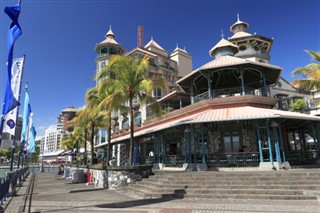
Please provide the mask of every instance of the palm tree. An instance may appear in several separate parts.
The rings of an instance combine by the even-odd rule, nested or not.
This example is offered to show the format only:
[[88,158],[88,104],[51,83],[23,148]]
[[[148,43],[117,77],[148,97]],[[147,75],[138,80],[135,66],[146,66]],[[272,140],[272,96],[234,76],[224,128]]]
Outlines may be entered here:
[[93,163],[94,149],[94,135],[95,135],[98,128],[104,126],[104,123],[106,123],[106,117],[104,113],[100,112],[100,110],[97,110],[99,105],[101,101],[101,97],[99,96],[99,92],[97,88],[95,87],[87,90],[86,97],[85,95],[86,101],[85,99],[86,105],[86,118],[89,124],[90,128],[91,137],[90,139],[91,149],[92,165],[94,162]]
[[74,150],[72,149],[77,148],[77,153],[78,151],[79,135],[73,133],[69,133],[71,134],[64,135],[61,142],[62,146],[63,149],[66,150]]
[[67,127],[72,130],[72,132],[68,134],[73,134],[77,135],[78,139],[79,142],[84,144],[84,164],[87,165],[87,140],[88,128],[88,124],[87,113],[85,108],[82,108],[77,112],[76,117],[75,117],[71,120],[67,122]]
[[148,74],[149,58],[145,57],[141,59],[136,59],[129,56],[124,56],[118,55],[111,58],[107,67],[107,68],[97,73],[96,79],[103,79],[104,84],[108,85],[112,87],[112,93],[109,98],[109,100],[117,99],[117,103],[129,101],[130,123],[130,142],[129,161],[129,165],[132,165],[133,137],[134,139],[134,123],[133,104],[133,100],[136,99],[141,103],[147,104],[156,102],[152,97],[153,90],[158,88],[163,89],[167,89],[167,84],[164,78],[154,78],[152,79],[148,78]]
[[108,163],[110,159],[111,143],[111,135],[112,121],[111,114],[113,110],[124,110],[127,108],[121,104],[123,103],[122,100],[124,99],[119,96],[114,97],[113,92],[114,94],[114,89],[112,85],[108,85],[110,83],[102,79],[99,84],[96,90],[97,92],[97,97],[93,100],[99,102],[98,106],[96,109],[100,114],[102,116],[107,120],[106,125],[101,126],[109,131],[108,132],[108,137],[107,141],[108,141],[107,149],[105,150],[107,154],[107,158],[106,160]]
[[302,78],[295,79],[292,83],[294,86],[302,89],[311,90],[316,90],[320,89],[320,53],[314,52],[315,51],[306,50],[307,53],[310,54],[315,61],[314,63],[309,64],[304,67],[300,67],[293,71],[291,74],[293,77],[298,76]]

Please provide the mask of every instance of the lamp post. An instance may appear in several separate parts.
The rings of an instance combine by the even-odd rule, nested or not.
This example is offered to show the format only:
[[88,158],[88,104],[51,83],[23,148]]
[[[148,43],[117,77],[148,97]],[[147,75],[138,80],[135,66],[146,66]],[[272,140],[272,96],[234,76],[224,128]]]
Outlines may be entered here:
[[41,162],[40,171],[38,172],[44,172],[43,158],[44,156],[44,148],[42,149]]
[[45,129],[44,143],[43,144],[42,151],[41,160],[41,164],[39,172],[44,172],[44,166],[43,161],[44,155],[44,151],[46,147],[46,137],[47,139],[46,135],[47,137],[46,131]]

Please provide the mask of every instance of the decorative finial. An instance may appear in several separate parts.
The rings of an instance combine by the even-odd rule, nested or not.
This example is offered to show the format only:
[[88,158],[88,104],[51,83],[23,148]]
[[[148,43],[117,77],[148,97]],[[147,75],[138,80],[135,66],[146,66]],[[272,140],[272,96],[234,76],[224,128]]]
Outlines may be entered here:
[[224,39],[224,34],[222,29],[221,32],[221,38]]
[[238,12],[237,15],[237,21],[240,21],[239,14]]
[[186,51],[186,47],[184,45],[184,51]]
[[153,40],[153,36],[151,36],[151,40]]
[[109,29],[111,31],[112,31],[111,27],[111,23]]
[[176,43],[176,49],[178,49],[178,43]]

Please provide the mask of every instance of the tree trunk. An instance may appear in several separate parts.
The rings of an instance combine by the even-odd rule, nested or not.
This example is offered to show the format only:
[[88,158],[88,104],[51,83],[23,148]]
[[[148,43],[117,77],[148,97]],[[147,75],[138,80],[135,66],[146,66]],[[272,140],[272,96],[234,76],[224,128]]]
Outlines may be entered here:
[[129,165],[132,165],[132,156],[133,152],[134,138],[134,128],[133,111],[133,94],[130,94],[129,102],[130,112],[130,144],[129,161]]
[[91,125],[91,142],[90,140],[91,148],[91,165],[94,165],[94,131],[95,127],[93,122]]
[[111,155],[110,157],[111,149],[110,151],[111,147],[111,120],[112,122],[111,117],[111,113],[109,114],[108,123],[108,141],[107,150],[106,155],[107,153],[107,160],[106,158],[107,162],[107,166],[109,162],[111,158],[110,159]]
[[84,143],[84,164],[87,165],[87,145],[86,141],[87,137],[87,128],[85,128],[84,141],[85,145]]

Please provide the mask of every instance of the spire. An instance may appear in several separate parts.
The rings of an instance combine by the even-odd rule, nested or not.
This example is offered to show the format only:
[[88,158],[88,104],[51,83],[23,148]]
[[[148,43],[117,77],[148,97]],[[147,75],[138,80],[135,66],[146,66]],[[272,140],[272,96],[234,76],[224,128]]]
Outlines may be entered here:
[[237,14],[237,21],[239,22],[240,21],[239,14],[238,12]]
[[224,39],[224,37],[223,28],[221,31],[221,38]]
[[106,37],[111,37],[115,38],[115,36],[113,32],[112,33],[111,23],[109,29],[110,30],[106,33],[105,37],[108,38]]

